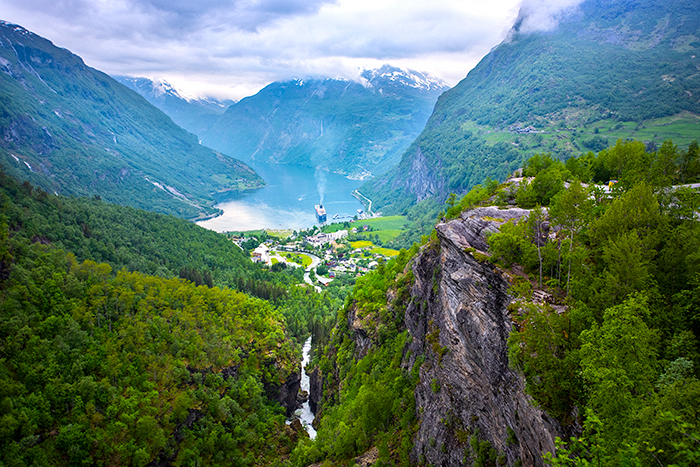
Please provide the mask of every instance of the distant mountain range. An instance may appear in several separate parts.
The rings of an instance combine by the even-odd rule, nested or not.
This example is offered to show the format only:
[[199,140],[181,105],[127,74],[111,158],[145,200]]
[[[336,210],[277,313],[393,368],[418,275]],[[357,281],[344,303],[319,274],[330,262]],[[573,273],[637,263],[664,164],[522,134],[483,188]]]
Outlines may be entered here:
[[560,158],[603,149],[621,137],[646,141],[650,149],[657,147],[667,138],[684,147],[700,136],[700,3],[675,0],[587,0],[560,18],[558,27],[554,31],[536,32],[527,31],[527,18],[521,18],[503,43],[496,47],[455,87],[441,96],[424,130],[404,154],[399,165],[389,173],[368,182],[360,189],[384,212],[401,212],[424,199],[443,203],[449,193],[464,193],[488,176],[502,180],[534,153],[551,153]]
[[220,109],[228,103],[214,100],[188,100],[164,83],[138,78],[117,78],[136,90],[185,128],[199,135],[203,144],[245,161],[260,161],[316,167],[358,178],[366,177],[389,170],[399,161],[401,155],[423,128],[439,95],[449,88],[447,84],[424,73],[385,65],[379,69],[365,70],[357,80],[314,78],[272,83],[256,94],[231,104],[225,112]]
[[203,98],[193,98],[186,96],[165,80],[156,81],[146,78],[136,78],[121,76],[112,76],[115,80],[136,91],[152,104],[168,115],[177,124],[186,130],[197,135],[201,135],[211,128],[230,105],[235,104],[234,100],[219,100],[211,97]]
[[248,190],[264,183],[248,165],[200,145],[196,137],[176,125],[170,118],[139,95],[103,73],[85,65],[81,58],[14,24],[0,21],[0,163],[4,171],[21,180],[26,180],[50,193],[85,196],[97,195],[107,201],[189,218],[204,216],[214,212],[212,194],[216,192]]

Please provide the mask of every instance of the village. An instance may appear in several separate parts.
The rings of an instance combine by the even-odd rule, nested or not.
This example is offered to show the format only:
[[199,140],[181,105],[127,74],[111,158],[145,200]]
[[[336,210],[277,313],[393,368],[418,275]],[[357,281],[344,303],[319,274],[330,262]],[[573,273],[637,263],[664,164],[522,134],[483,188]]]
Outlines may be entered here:
[[364,275],[389,258],[398,255],[398,251],[376,245],[375,243],[383,243],[379,239],[381,231],[360,220],[357,227],[351,226],[350,222],[335,224],[321,228],[315,226],[306,230],[287,232],[268,230],[231,237],[233,241],[250,254],[252,261],[265,265],[271,268],[278,264],[283,264],[287,267],[303,268],[306,270],[305,281],[315,287],[326,286],[339,277],[353,278]]

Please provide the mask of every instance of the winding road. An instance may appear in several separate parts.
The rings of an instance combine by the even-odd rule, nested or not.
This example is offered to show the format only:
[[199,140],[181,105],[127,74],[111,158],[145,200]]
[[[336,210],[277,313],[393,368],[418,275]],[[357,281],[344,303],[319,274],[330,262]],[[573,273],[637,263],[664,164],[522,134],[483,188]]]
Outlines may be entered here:
[[[304,281],[315,288],[315,289],[319,294],[322,290],[321,287],[314,284],[310,277],[310,271],[315,269],[321,262],[320,258],[310,253],[301,251],[295,251],[290,252],[292,253],[305,255],[311,258],[312,262],[305,270]],[[289,264],[296,264],[287,261],[285,257],[285,261]],[[276,248],[272,251],[283,251]]]
[[368,203],[367,212],[368,216],[372,214],[372,201],[368,198],[359,192],[359,190],[355,190],[352,194],[358,196],[355,196],[360,202],[364,204],[364,203],[360,197],[367,201]]
[[320,286],[314,285],[310,278],[310,271],[313,269],[315,273],[315,268],[320,264],[321,260],[316,256],[312,254],[303,252],[295,252],[298,253],[304,254],[308,256],[312,259],[312,264],[307,267],[304,276],[305,283],[306,282],[314,287],[319,294],[322,290]]

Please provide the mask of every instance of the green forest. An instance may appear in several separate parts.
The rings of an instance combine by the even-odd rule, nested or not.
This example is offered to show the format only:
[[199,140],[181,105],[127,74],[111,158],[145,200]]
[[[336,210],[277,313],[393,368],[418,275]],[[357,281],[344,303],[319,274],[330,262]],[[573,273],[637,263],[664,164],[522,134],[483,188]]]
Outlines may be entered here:
[[[422,358],[410,369],[403,366],[409,336],[404,321],[414,279],[410,263],[421,248],[440,248],[434,232],[350,286],[330,287],[319,294],[301,284],[300,271],[278,265],[270,269],[255,264],[228,238],[180,219],[113,205],[96,198],[64,198],[0,174],[2,213],[0,217],[0,418],[1,465],[218,465],[352,465],[352,459],[375,446],[379,465],[411,465],[412,440],[420,422],[414,396]],[[489,252],[471,254],[498,267],[519,272],[511,284],[511,318],[517,326],[509,339],[511,365],[524,375],[533,400],[572,434],[559,440],[557,453],[545,455],[548,465],[696,465],[700,459],[700,342],[700,229],[697,221],[700,193],[682,185],[700,181],[700,152],[695,141],[685,150],[668,141],[653,153],[641,142],[621,140],[611,147],[562,162],[546,153],[528,159],[518,185],[487,180],[460,199],[451,195],[440,216],[442,221],[457,219],[467,210],[480,205],[518,206],[531,210],[526,220],[506,223],[488,239]],[[300,343],[313,332],[315,349],[311,368],[324,376],[317,437],[313,440],[285,424],[285,410],[274,397],[285,380],[299,369]],[[486,442],[466,437],[473,445],[474,465],[499,465]],[[356,326],[368,332],[369,347],[358,349]],[[533,290],[544,290],[550,298],[545,304],[531,299]],[[437,355],[446,351],[432,335],[428,339]]]
[[[14,244],[12,268],[2,291],[2,421],[2,462],[6,465],[146,465],[157,458],[178,465],[249,465],[262,459],[275,460],[279,449],[292,445],[282,409],[268,400],[264,387],[281,384],[298,366],[294,345],[285,336],[283,318],[269,304],[234,291],[208,288],[177,279],[165,279],[122,271],[112,277],[110,266],[87,260],[79,264],[73,255],[34,244],[21,253]],[[9,250],[5,236],[4,251]]]
[[328,338],[336,310],[342,303],[345,290],[338,286],[318,295],[313,289],[298,286],[303,277],[293,269],[277,268],[271,270],[254,265],[235,244],[223,236],[177,218],[104,203],[98,198],[69,198],[56,196],[0,173],[0,336],[0,415],[2,419],[0,465],[146,465],[153,462],[182,465],[270,465],[280,461],[280,453],[291,452],[298,434],[285,426],[285,411],[274,398],[279,386],[299,369],[299,344],[313,331],[319,343]]

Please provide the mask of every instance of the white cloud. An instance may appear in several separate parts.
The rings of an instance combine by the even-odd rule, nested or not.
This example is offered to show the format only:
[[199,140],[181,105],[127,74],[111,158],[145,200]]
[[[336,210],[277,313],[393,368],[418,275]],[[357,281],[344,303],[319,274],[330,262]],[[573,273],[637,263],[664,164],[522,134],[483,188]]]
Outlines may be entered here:
[[[1,19],[17,23],[84,58],[87,64],[108,73],[164,79],[192,94],[207,94],[237,98],[252,94],[271,81],[316,75],[355,77],[359,68],[375,67],[387,63],[428,72],[455,85],[490,49],[504,38],[518,15],[521,0],[440,0],[429,2],[422,0],[198,0],[43,0],[0,0]],[[522,28],[545,29],[554,24],[561,8],[578,4],[575,0],[552,1],[524,0]]]
[[522,4],[518,21],[518,30],[523,33],[527,33],[539,31],[550,31],[555,30],[562,17],[573,12],[576,8],[583,0],[560,0],[556,1],[548,0],[524,0]]

